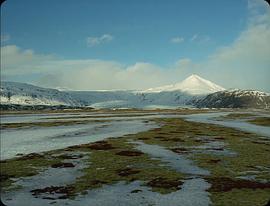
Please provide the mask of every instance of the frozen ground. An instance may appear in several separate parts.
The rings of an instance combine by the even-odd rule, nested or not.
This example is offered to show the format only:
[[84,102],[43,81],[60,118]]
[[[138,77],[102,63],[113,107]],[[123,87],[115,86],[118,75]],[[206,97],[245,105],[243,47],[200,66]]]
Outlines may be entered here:
[[[71,117],[70,121],[82,120],[77,116],[88,117],[95,116],[90,120],[106,120],[109,122],[94,122],[86,124],[65,126],[28,128],[22,129],[6,129],[1,131],[1,160],[14,157],[18,154],[26,154],[64,148],[70,146],[102,140],[109,137],[116,137],[148,130],[158,126],[151,122],[145,121],[145,119],[160,118],[176,118],[181,117],[191,121],[216,124],[258,134],[265,136],[270,137],[270,127],[255,125],[242,120],[215,120],[215,118],[225,115],[230,114],[229,112],[205,113],[188,115],[170,114],[172,113],[164,114],[158,112],[156,113],[148,113],[143,116],[134,116],[130,117],[126,116],[116,117],[105,117],[108,116],[116,116],[120,114],[116,113],[113,114],[109,113],[104,114],[96,113],[87,114],[83,113],[75,114],[76,113],[50,114],[12,115],[7,115],[1,116],[1,123],[11,123],[45,121],[59,121],[66,117]],[[132,113],[132,115],[142,115],[143,113]],[[83,120],[88,120],[88,118],[83,118]]]
[[160,159],[174,169],[180,172],[185,174],[196,175],[210,175],[209,171],[203,169],[196,166],[192,161],[188,159],[183,155],[177,154],[160,146],[156,145],[152,145],[146,144],[142,142],[135,142],[133,143],[137,144],[136,148],[144,153],[148,154],[153,157],[159,159]]
[[136,112],[123,114],[115,113],[110,113],[90,112],[92,113],[86,112],[81,112],[77,113],[54,113],[34,114],[13,114],[1,115],[0,117],[2,125],[4,123],[11,123],[32,122],[46,122],[49,120],[53,121],[66,118],[79,119],[78,117],[84,117],[82,118],[88,117],[105,118],[109,116],[117,116],[119,115],[129,117],[127,116],[134,115],[132,116],[141,115],[155,115],[160,113],[152,113],[148,112],[146,113]]
[[[249,123],[244,120],[216,120],[214,119],[231,113],[229,112],[219,112],[215,113],[207,113],[193,114],[184,116],[185,119],[189,121],[191,121],[205,123],[215,124],[242,130],[243,131],[254,133],[268,137],[270,137],[270,127],[262,126],[257,125]],[[269,116],[267,115],[262,115],[262,114],[259,116]]]
[[14,183],[14,187],[18,187],[20,188],[12,192],[2,193],[1,198],[5,204],[14,206],[27,205],[31,206],[42,205],[50,205],[49,203],[54,199],[58,199],[63,194],[50,194],[46,193],[41,195],[36,196],[32,195],[31,191],[39,188],[52,187],[62,187],[75,181],[77,177],[78,177],[84,174],[80,170],[88,166],[84,162],[88,156],[79,157],[84,153],[70,154],[67,152],[61,155],[71,155],[74,157],[78,157],[64,162],[72,163],[75,167],[61,168],[49,168],[41,172],[37,175],[29,177],[25,177],[18,180]]
[[119,137],[128,134],[133,134],[151,129],[158,126],[152,122],[146,122],[142,120],[134,120],[132,121],[114,121],[103,123],[94,123],[83,125],[62,126],[42,128],[22,129],[17,130],[15,129],[5,130],[1,131],[1,160],[11,158],[16,156],[16,154],[27,154],[35,152],[40,152],[47,151],[64,148],[70,146],[93,142],[105,139],[109,137]]
[[[166,194],[162,194],[154,192],[141,181],[134,181],[129,183],[121,182],[111,185],[103,185],[101,188],[89,190],[85,193],[77,196],[73,199],[59,199],[57,194],[43,194],[40,196],[33,196],[30,191],[39,188],[54,186],[64,186],[71,183],[82,174],[79,170],[85,167],[83,158],[68,160],[76,166],[69,168],[48,168],[42,172],[35,176],[18,179],[15,184],[23,187],[20,190],[2,194],[1,197],[7,205],[15,206],[56,205],[64,205],[79,206],[83,205],[96,206],[134,206],[140,205],[147,206],[151,205],[166,206],[206,206],[211,205],[210,196],[207,190],[211,186],[205,179],[211,175],[210,171],[198,166],[190,159],[188,155],[176,153],[162,146],[146,144],[141,141],[135,141],[133,143],[137,149],[151,156],[152,158],[161,160],[162,164],[167,165],[178,172],[186,175],[180,190]],[[71,117],[71,120],[78,120],[80,116],[88,115],[92,120],[110,120],[106,122],[92,122],[85,124],[77,125],[46,127],[42,127],[19,129],[6,129],[1,132],[1,160],[15,157],[19,153],[26,154],[64,148],[70,146],[93,142],[105,139],[109,137],[120,137],[127,134],[133,134],[155,128],[160,126],[151,121],[152,118],[185,118],[189,121],[211,123],[234,128],[249,132],[253,132],[265,136],[270,137],[270,131],[269,127],[264,127],[251,124],[241,120],[215,120],[214,118],[229,114],[229,112],[208,113],[188,115],[170,114],[162,114],[157,112],[134,117],[123,116],[119,117],[105,117],[120,115],[116,113],[99,114],[89,113],[64,114],[22,115],[13,115],[5,116],[2,123],[49,121],[55,121],[67,117]],[[189,148],[192,154],[201,153],[209,153],[221,156],[234,156],[238,153],[225,148],[225,143],[221,141],[209,141],[207,136],[197,137],[206,142],[198,146],[190,146],[185,148]],[[239,178],[255,179],[249,172],[248,174],[242,174]],[[134,115],[144,113],[131,113]],[[97,116],[92,119],[91,116]]]
[[[89,191],[87,195],[81,195],[77,196],[74,200],[66,199],[60,199],[52,200],[43,198],[36,198],[31,195],[31,193],[26,191],[21,193],[11,194],[11,197],[7,196],[3,196],[3,201],[9,205],[16,206],[28,206],[45,205],[43,206],[52,205],[62,205],[81,206],[85,205],[92,206],[136,206],[140,205],[145,206],[153,205],[158,206],[208,206],[211,202],[209,197],[209,193],[205,191],[211,186],[201,178],[194,178],[185,180],[180,190],[167,194],[161,194],[156,192],[152,192],[150,188],[143,186],[143,182],[137,181],[132,182],[128,184],[124,182],[120,182],[113,185],[106,185],[101,188]],[[25,190],[29,190],[32,188],[28,186]]]
[[[99,189],[91,191],[86,195],[78,198],[74,201],[69,202],[68,205],[81,206],[79,205],[100,206],[110,206],[114,205],[121,206],[136,206],[140,205],[145,206],[153,205],[158,206],[206,206],[210,205],[210,199],[207,192],[204,192],[211,186],[200,178],[192,179],[186,180],[182,186],[181,190],[167,194],[162,194],[151,191],[149,187],[141,186],[143,182],[136,181],[129,184],[122,182],[112,185],[105,186]],[[132,192],[137,190],[139,192]]]

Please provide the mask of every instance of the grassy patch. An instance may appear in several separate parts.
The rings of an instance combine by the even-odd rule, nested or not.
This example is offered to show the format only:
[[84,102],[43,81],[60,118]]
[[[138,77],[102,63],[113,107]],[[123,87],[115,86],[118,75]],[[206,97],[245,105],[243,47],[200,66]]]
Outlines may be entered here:
[[1,124],[1,129],[18,129],[23,128],[40,127],[52,127],[63,126],[67,126],[79,124],[87,124],[97,122],[106,122],[110,120],[70,120],[68,121],[58,121],[40,122],[30,122],[12,123],[5,123]]
[[0,162],[1,170],[1,174],[0,178],[1,182],[1,188],[6,188],[6,189],[11,186],[13,182],[12,178],[18,178],[22,177],[33,176],[37,174],[41,171],[52,165],[59,164],[61,161],[61,159],[52,158],[52,157],[48,155],[44,155],[33,153],[32,153],[25,156],[19,158],[15,158],[8,160],[2,161]]
[[[78,178],[75,184],[73,185],[74,189],[74,193],[80,193],[86,190],[99,187],[104,184],[112,184],[121,181],[131,182],[136,180],[145,181],[146,183],[151,181],[155,178],[162,178],[168,181],[174,181],[183,179],[183,175],[165,166],[162,166],[160,160],[155,160],[150,157],[149,156],[134,149],[134,145],[130,143],[129,144],[130,138],[129,136],[121,138],[115,139],[111,139],[107,140],[107,145],[111,145],[111,149],[109,151],[106,146],[104,150],[100,149],[93,148],[92,146],[88,147],[91,152],[90,158],[91,160],[90,167],[83,169],[84,174],[82,177]],[[163,188],[160,184],[158,187],[153,186],[153,190],[163,193],[167,193],[178,189],[174,186],[171,187],[165,186],[165,180]]]
[[270,127],[270,117],[257,117],[257,118],[250,120],[247,122],[254,124],[262,126],[266,126]]
[[254,117],[257,115],[250,113],[231,113],[227,115],[220,117],[223,119],[231,120],[244,119],[252,117]]
[[[221,126],[209,124],[190,122],[179,119],[159,119],[158,122],[164,125],[161,128],[146,132],[142,135],[133,135],[132,139],[137,139],[143,141],[148,144],[155,144],[163,146],[177,153],[185,155],[194,160],[197,165],[210,171],[211,173],[211,177],[227,177],[237,181],[239,176],[251,175],[247,172],[251,170],[256,171],[256,181],[265,181],[269,182],[270,178],[269,168],[270,160],[268,157],[270,150],[270,143],[269,139],[260,137],[255,134]],[[206,142],[210,142],[213,141],[221,141],[225,143],[224,149],[227,149],[236,153],[236,156],[230,156],[218,155],[214,153],[196,153],[196,146],[202,145]],[[253,199],[249,205],[260,205],[260,203],[266,201],[266,191],[270,189],[258,189],[254,190],[254,193],[258,193],[258,199]],[[215,206],[226,199],[220,199],[225,192],[212,192],[211,198]],[[250,189],[237,189],[238,193],[236,193],[234,205],[242,205],[239,194],[246,191],[249,194]],[[230,195],[230,198],[234,199],[234,193],[231,191],[226,193],[226,195]],[[207,141],[198,139],[201,137],[207,137]],[[230,205],[228,202],[223,205]],[[235,192],[235,188],[231,189]]]
[[215,206],[237,206],[241,205],[250,206],[266,206],[269,200],[270,189],[255,189],[257,190],[249,189],[233,189],[232,191],[220,193],[215,193],[217,192],[212,193],[211,198]]

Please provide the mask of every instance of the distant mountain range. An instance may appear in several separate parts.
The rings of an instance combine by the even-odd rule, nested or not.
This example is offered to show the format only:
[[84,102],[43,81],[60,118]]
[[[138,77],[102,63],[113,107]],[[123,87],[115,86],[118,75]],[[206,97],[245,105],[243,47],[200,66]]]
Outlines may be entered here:
[[269,108],[270,104],[270,95],[267,93],[251,90],[226,90],[220,86],[202,78],[197,75],[192,75],[183,81],[177,84],[148,89],[143,91],[132,91],[128,90],[118,91],[62,91],[34,86],[29,84],[13,82],[2,82],[0,91],[1,105],[2,108],[16,108],[14,105],[25,105],[38,106],[36,105],[52,106],[63,105],[61,106],[82,107],[107,108],[165,108],[188,107],[229,108]]

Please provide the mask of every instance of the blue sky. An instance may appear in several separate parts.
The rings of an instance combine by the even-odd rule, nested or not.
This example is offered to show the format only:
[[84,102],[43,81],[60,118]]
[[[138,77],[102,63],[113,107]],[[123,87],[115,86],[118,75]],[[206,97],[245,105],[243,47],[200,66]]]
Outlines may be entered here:
[[[253,37],[263,31],[267,31],[262,40],[269,37],[269,7],[261,0],[207,0],[203,1],[193,0],[113,0],[81,0],[77,1],[65,0],[49,1],[35,0],[9,0],[1,6],[1,46],[3,62],[1,66],[3,72],[2,79],[7,80],[14,80],[39,84],[46,86],[80,89],[128,89],[145,88],[180,81],[191,73],[196,73],[225,87],[255,88],[270,91],[265,76],[269,74],[270,64],[266,57],[249,62],[252,67],[246,65],[247,52],[238,46],[244,48],[249,45],[248,49],[255,51],[261,55],[268,50],[264,48],[258,52],[262,39],[255,45]],[[234,61],[230,54],[240,55],[242,59]],[[70,78],[76,74],[78,83],[74,85]],[[224,66],[221,60],[226,55]],[[242,73],[247,75],[244,81]],[[145,75],[149,75],[149,79],[145,79]],[[103,78],[109,74],[110,78]],[[227,58],[232,58],[229,63]],[[235,78],[231,82],[233,74]],[[254,43],[249,44],[249,40]],[[87,74],[88,79],[84,79]]]

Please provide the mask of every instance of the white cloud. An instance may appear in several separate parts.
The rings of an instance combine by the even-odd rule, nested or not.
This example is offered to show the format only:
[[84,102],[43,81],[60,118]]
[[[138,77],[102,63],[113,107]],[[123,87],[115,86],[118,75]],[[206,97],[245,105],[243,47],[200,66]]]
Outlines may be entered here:
[[10,39],[10,35],[6,34],[1,34],[1,43],[4,43],[9,41]]
[[266,1],[262,0],[248,0],[249,21],[250,26],[251,25],[262,24],[270,24],[270,12],[269,5]]
[[108,89],[144,89],[182,80],[181,70],[185,66],[181,65],[176,65],[169,69],[162,68],[153,64],[144,62],[140,62],[130,65],[124,65],[118,62],[89,59],[82,60],[78,59],[64,60],[48,55],[40,55],[31,50],[23,50],[14,45],[2,47],[1,60],[2,76],[8,77],[24,75],[34,75],[38,77],[34,83],[42,86],[51,87],[64,87],[79,90]]
[[192,40],[192,42],[196,40],[198,36],[198,34],[194,34],[190,39],[191,42]]
[[176,44],[184,42],[184,38],[182,37],[175,37],[170,40],[172,44],[173,43],[177,43]]
[[87,37],[86,41],[88,46],[91,47],[101,44],[103,44],[109,42],[113,40],[113,36],[109,34],[103,34],[102,36],[98,37]]
[[[109,89],[143,89],[151,87],[169,83],[169,76],[171,73],[155,65],[147,63],[142,62],[138,62],[132,65],[125,66],[116,62],[103,61],[97,60],[82,60],[76,63],[76,69],[68,66],[75,63],[73,61],[69,62],[63,61],[58,64],[57,68],[58,73],[54,85],[64,87],[66,87],[78,90]],[[43,85],[48,86],[53,83],[52,82],[51,78],[46,81],[41,82]]]
[[40,71],[38,67],[48,61],[53,59],[55,58],[51,55],[44,55],[36,54],[33,50],[27,49],[28,50],[23,50],[18,47],[15,45],[9,45],[1,47],[1,64],[2,72],[6,74],[21,74],[31,72]]
[[210,41],[211,40],[209,36],[205,35],[194,34],[189,40],[191,41],[189,42],[200,43],[198,44],[205,43],[206,43]]

